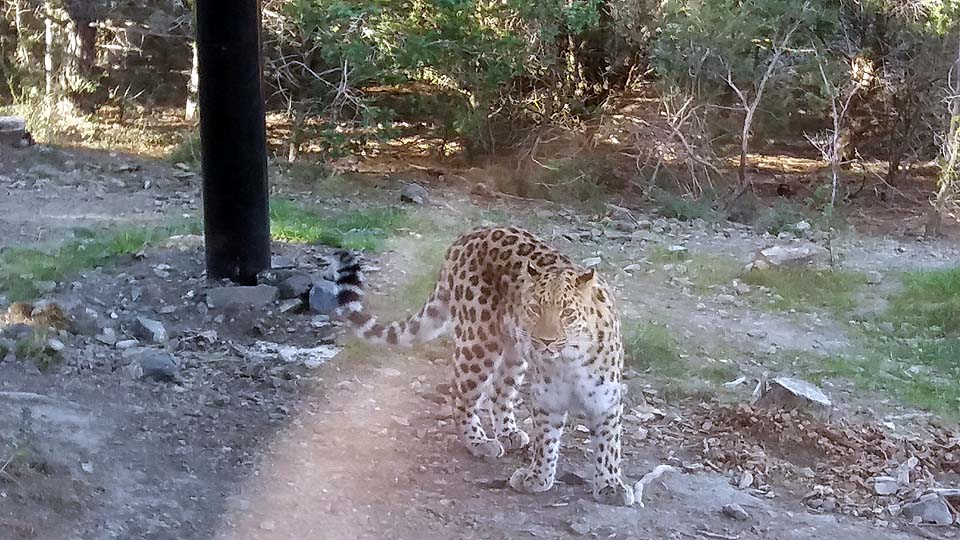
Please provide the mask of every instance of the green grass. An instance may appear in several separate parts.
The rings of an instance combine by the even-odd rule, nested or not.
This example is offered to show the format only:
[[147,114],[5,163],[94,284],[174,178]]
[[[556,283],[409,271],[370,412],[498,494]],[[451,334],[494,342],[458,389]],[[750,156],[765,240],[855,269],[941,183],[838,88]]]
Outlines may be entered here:
[[722,221],[725,216],[715,208],[715,197],[709,193],[695,199],[687,199],[664,190],[658,189],[653,192],[653,200],[659,214],[664,217],[677,219],[683,221],[692,221],[696,219],[702,219],[709,223],[716,223]]
[[403,211],[394,209],[374,209],[361,211],[357,210],[334,215],[323,215],[321,210],[312,209],[287,200],[272,200],[270,205],[271,223],[271,235],[276,240],[297,243],[319,243],[351,249],[375,251],[381,249],[387,238],[411,221]]
[[658,244],[652,244],[647,250],[645,255],[648,261],[654,264],[679,263],[687,260],[691,255],[687,250],[671,252],[668,247]]
[[200,136],[198,132],[189,132],[184,135],[182,140],[176,145],[167,157],[167,161],[171,163],[182,163],[193,168],[199,168],[201,157],[201,147]]
[[784,269],[746,272],[742,277],[743,281],[751,285],[768,287],[775,295],[770,305],[776,309],[785,310],[807,311],[811,309],[825,309],[835,314],[843,314],[852,310],[856,305],[855,294],[866,283],[865,276],[861,273],[852,271],[801,269]]
[[729,283],[735,278],[739,276],[742,270],[742,265],[733,258],[719,256],[695,254],[687,264],[689,277],[697,289],[701,291],[706,291],[720,284]]
[[886,318],[899,325],[907,323],[938,337],[957,336],[960,332],[960,267],[946,270],[931,270],[910,272],[903,275],[903,289],[891,298]]
[[882,344],[872,342],[859,353],[855,355],[830,356],[821,358],[802,352],[794,352],[793,368],[797,374],[818,385],[822,385],[829,380],[850,381],[858,394],[873,393],[956,420],[960,419],[960,364],[956,360],[960,354],[960,340],[939,341],[917,340],[910,344]]
[[199,223],[186,223],[169,227],[137,228],[97,232],[84,229],[77,229],[72,240],[49,250],[22,247],[5,249],[0,254],[0,291],[12,301],[28,300],[39,296],[38,283],[62,281],[69,274],[82,270],[106,265],[120,257],[138,252],[147,244],[163,240],[177,234],[197,233],[200,229]]
[[651,322],[649,323],[639,323],[627,333],[624,340],[625,354],[625,362],[628,366],[641,371],[648,371],[654,374],[666,377],[683,377],[688,373],[689,369],[686,363],[681,357],[681,352],[679,344],[672,334],[668,327],[662,324]]

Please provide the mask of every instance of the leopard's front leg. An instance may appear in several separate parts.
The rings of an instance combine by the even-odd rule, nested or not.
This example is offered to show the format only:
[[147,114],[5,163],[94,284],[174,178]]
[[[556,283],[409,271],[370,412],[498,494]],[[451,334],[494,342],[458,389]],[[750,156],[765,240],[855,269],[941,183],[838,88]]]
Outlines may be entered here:
[[567,412],[551,406],[544,397],[548,390],[542,382],[534,384],[531,392],[533,427],[532,456],[529,466],[521,468],[514,472],[510,479],[510,485],[519,492],[530,493],[544,492],[550,489],[554,484],[559,456],[560,441]]
[[616,404],[604,411],[594,415],[590,418],[591,438],[591,444],[594,456],[594,462],[593,497],[599,502],[604,504],[630,506],[635,502],[634,491],[630,486],[625,485],[622,479],[621,462],[621,425],[622,405],[617,398]]

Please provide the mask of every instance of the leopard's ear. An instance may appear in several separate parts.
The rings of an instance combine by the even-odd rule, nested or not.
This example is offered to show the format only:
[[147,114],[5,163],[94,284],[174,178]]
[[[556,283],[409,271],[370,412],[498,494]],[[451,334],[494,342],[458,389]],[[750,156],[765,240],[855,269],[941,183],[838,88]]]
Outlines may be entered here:
[[576,284],[578,288],[582,289],[588,287],[594,282],[595,278],[595,272],[593,268],[590,268],[577,276],[576,280]]

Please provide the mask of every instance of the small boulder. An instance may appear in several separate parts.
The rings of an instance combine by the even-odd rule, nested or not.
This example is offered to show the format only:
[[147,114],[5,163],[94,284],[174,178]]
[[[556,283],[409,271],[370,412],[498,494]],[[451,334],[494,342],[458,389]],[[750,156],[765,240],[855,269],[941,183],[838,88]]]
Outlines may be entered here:
[[285,300],[300,297],[308,293],[310,290],[312,283],[310,276],[303,274],[295,274],[282,281],[278,286],[279,297]]
[[212,309],[223,308],[232,304],[255,306],[265,306],[274,302],[278,296],[278,291],[277,287],[266,285],[258,285],[256,286],[230,286],[215,288],[207,291],[206,296],[206,302],[208,307]]
[[336,284],[331,281],[324,279],[315,279],[312,284],[309,295],[309,307],[311,312],[318,314],[328,314],[333,312],[338,306],[337,296],[338,290]]
[[876,271],[868,271],[866,274],[866,280],[867,284],[872,285],[877,285],[881,283],[883,279],[883,273]]
[[415,182],[412,182],[406,185],[406,186],[401,194],[401,201],[421,205],[427,202],[429,198],[427,190],[421,185]]
[[954,517],[950,507],[946,500],[939,493],[928,493],[921,496],[917,501],[905,504],[902,509],[902,513],[906,518],[926,524],[931,524],[943,526],[948,526],[954,524]]
[[0,116],[0,145],[17,146],[27,137],[26,122],[24,118],[17,116]]
[[777,245],[761,249],[757,251],[752,262],[747,266],[747,270],[760,270],[790,268],[799,268],[817,265],[825,261],[828,255],[826,249],[809,242],[795,245]]
[[161,322],[140,316],[135,320],[133,334],[138,338],[147,342],[159,344],[165,343],[169,337],[166,329]]
[[168,382],[176,380],[179,366],[176,360],[171,354],[161,351],[149,349],[130,349],[125,352],[125,356],[130,359],[129,363],[124,367],[124,371],[132,378],[136,380],[147,379]]
[[832,408],[832,402],[817,386],[804,380],[786,377],[780,377],[761,382],[758,386],[758,393],[753,406],[779,410],[802,410],[824,418],[828,417]]
[[735,503],[727,504],[722,507],[722,513],[726,516],[739,521],[745,521],[750,517],[748,512],[740,505]]

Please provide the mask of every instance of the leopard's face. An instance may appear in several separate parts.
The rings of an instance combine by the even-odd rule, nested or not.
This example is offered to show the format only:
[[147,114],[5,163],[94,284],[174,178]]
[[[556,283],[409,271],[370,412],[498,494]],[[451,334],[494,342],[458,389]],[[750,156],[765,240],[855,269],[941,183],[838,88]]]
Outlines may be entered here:
[[596,282],[593,270],[579,273],[570,270],[552,271],[542,271],[530,264],[527,269],[523,285],[524,289],[522,296],[524,303],[520,316],[524,331],[529,337],[534,350],[541,355],[549,357],[557,357],[567,346],[585,344],[590,340],[588,330],[592,317],[588,302],[592,301],[591,291]]

